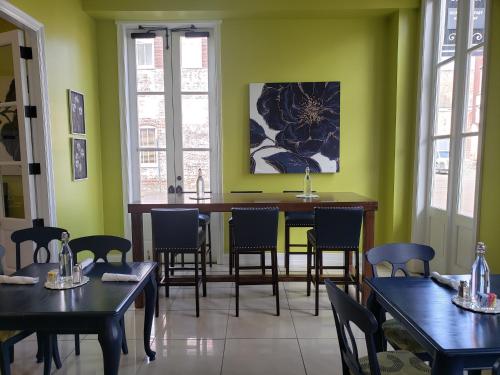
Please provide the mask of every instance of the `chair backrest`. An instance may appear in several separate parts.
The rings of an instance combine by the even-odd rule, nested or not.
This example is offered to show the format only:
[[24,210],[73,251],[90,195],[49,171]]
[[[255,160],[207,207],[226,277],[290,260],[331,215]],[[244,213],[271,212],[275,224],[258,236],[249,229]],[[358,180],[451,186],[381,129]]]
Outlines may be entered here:
[[50,263],[50,251],[48,247],[50,242],[54,240],[60,240],[63,232],[68,232],[64,229],[55,227],[35,227],[18,230],[11,234],[11,239],[16,245],[16,270],[21,269],[21,243],[27,241],[31,241],[35,243],[35,250],[33,254],[33,263],[38,263],[38,256],[41,249],[44,249],[46,254],[46,263]]
[[380,375],[380,368],[377,360],[374,335],[378,328],[378,324],[374,315],[365,307],[358,303],[346,293],[342,291],[330,280],[326,280],[325,283],[329,299],[331,303],[334,317],[344,370],[347,366],[353,375],[363,375],[359,360],[359,356],[355,338],[352,331],[351,322],[355,325],[364,333],[370,366],[370,373],[373,375]]
[[378,277],[377,269],[377,265],[382,262],[387,262],[392,266],[391,277],[396,276],[397,271],[401,270],[405,276],[409,276],[409,272],[407,268],[407,263],[411,260],[419,260],[423,262],[424,266],[424,276],[428,277],[430,275],[429,262],[434,258],[435,252],[432,247],[425,245],[413,243],[393,243],[389,244],[385,244],[371,249],[365,253],[366,260],[371,266],[374,277]]
[[500,375],[500,357],[494,364],[493,366],[492,375]]
[[316,245],[318,248],[333,249],[355,249],[359,248],[359,244],[363,215],[363,208],[359,207],[322,207],[314,209],[315,215],[314,227],[316,235]]
[[119,251],[121,254],[121,262],[126,264],[126,254],[131,248],[131,242],[124,238],[106,235],[92,235],[94,236],[89,236],[77,238],[70,241],[69,244],[73,254],[73,258],[76,264],[77,255],[79,252],[86,251],[92,252],[94,256],[94,263],[101,259],[107,263],[108,259],[107,257],[110,251],[115,250]]
[[4,274],[3,265],[2,261],[5,254],[5,249],[1,244],[0,247],[0,275],[2,275]]
[[263,191],[261,190],[231,190],[230,193],[263,193]]
[[192,251],[198,249],[198,241],[199,221],[198,217],[199,213],[199,209],[151,209],[153,249],[174,249],[178,252],[187,251]]
[[234,249],[272,249],[277,247],[279,209],[274,207],[264,207],[260,208],[232,208],[232,220],[233,230],[232,234]]

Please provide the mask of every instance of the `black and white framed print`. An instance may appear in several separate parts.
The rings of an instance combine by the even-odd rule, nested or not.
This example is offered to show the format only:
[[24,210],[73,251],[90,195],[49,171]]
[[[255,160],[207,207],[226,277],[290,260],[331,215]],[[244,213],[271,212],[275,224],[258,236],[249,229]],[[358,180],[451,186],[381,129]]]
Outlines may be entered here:
[[80,138],[72,138],[72,151],[73,173],[73,180],[82,180],[88,178],[87,171],[87,148],[86,139]]
[[84,96],[83,94],[72,90],[68,90],[69,101],[70,117],[70,121],[71,133],[74,134],[85,135],[85,117]]
[[293,173],[304,173],[307,167],[314,173],[334,173],[339,172],[340,114],[340,82],[300,82],[278,83],[250,83],[250,172],[254,174]]

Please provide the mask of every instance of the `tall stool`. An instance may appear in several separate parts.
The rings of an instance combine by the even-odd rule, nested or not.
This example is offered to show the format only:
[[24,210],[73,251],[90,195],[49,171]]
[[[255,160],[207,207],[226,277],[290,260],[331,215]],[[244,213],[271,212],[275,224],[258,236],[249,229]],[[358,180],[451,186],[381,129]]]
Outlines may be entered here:
[[[233,225],[232,248],[234,252],[235,266],[235,284],[236,306],[236,316],[239,316],[239,285],[269,284],[273,284],[273,293],[276,298],[276,315],[280,316],[279,303],[278,268],[277,253],[277,243],[279,211],[278,208],[233,208],[232,213]],[[271,256],[271,262],[272,278],[270,283],[266,277],[261,275],[255,276],[255,281],[249,280],[241,280],[239,262],[241,254],[264,254],[264,266],[265,264],[265,252],[270,252]]]
[[[232,238],[233,226],[232,221],[232,217],[228,219],[229,229],[229,272],[231,276],[233,274],[234,264],[234,253],[232,247],[233,242]],[[265,269],[266,271],[265,262],[265,253],[261,251],[260,262],[260,266],[248,266],[240,267],[240,269],[261,269],[262,274],[265,275]],[[233,190],[229,192],[232,194],[259,194],[264,192],[261,190]]]
[[[302,228],[306,227],[310,228],[314,227],[314,212],[291,212],[285,211],[285,265],[286,275],[289,275],[290,265],[290,255],[307,255],[307,251],[297,251],[291,252],[291,248],[307,248],[307,243],[297,244],[290,244],[290,236],[291,228]],[[302,193],[302,191],[284,190],[283,193]]]
[[[359,301],[360,278],[359,267],[359,243],[363,213],[363,209],[356,207],[346,207],[344,208],[315,208],[315,219],[314,228],[307,232],[308,239],[307,252],[307,295],[310,296],[311,282],[315,284],[315,315],[318,315],[319,305],[319,287],[322,282],[323,269],[334,269],[343,270],[343,276],[339,277],[331,277],[338,284],[342,284],[346,293],[349,285],[355,285],[357,300]],[[344,253],[344,264],[341,266],[324,266],[323,261],[323,253],[326,251],[335,251]],[[354,276],[351,272],[350,260],[353,253],[355,256]],[[313,254],[314,256],[314,266],[311,265]],[[311,272],[314,267],[314,280]]]
[[[202,283],[203,289],[203,296],[206,296],[206,252],[205,233],[199,225],[199,213],[198,209],[151,209],[153,249],[155,261],[158,261],[163,255],[164,259],[164,278],[160,280],[160,271],[158,267],[157,274],[158,286],[165,286],[165,293],[167,298],[169,295],[169,290],[170,286],[195,286],[196,306],[196,316],[199,317],[199,284]],[[170,277],[171,267],[175,267],[175,265],[170,266],[169,257],[172,253],[181,254],[193,254],[194,258],[194,266],[179,268],[184,271],[189,270],[194,271],[194,280],[186,280],[185,275],[180,278]],[[159,304],[157,295],[156,316],[159,316]],[[201,254],[201,268],[198,260]],[[200,267],[202,275],[201,280],[199,276]]]

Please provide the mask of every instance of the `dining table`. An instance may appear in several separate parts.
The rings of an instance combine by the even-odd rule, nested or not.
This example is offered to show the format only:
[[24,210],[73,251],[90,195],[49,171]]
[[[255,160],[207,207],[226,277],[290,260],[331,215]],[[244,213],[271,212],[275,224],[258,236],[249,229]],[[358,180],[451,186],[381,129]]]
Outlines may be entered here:
[[[370,308],[377,318],[380,327],[385,320],[385,312],[390,313],[394,319],[398,320],[425,349],[432,357],[432,375],[463,375],[463,370],[480,374],[480,369],[491,369],[496,360],[500,357],[500,314],[483,313],[466,310],[452,303],[452,297],[458,294],[456,290],[441,284],[428,277],[376,277],[365,281],[372,289],[374,294],[370,304]],[[492,292],[500,295],[500,275],[492,275],[490,279]],[[454,275],[449,277],[459,280],[469,280],[471,275]],[[381,332],[381,327],[377,339],[378,351],[383,350]]]
[[[230,212],[233,208],[242,207],[277,207],[280,211],[295,212],[313,211],[315,207],[363,207],[363,235],[362,250],[367,251],[374,246],[375,213],[378,208],[378,201],[353,192],[317,192],[313,198],[298,197],[299,193],[283,193],[209,193],[201,199],[197,199],[196,194],[180,193],[166,193],[162,195],[147,196],[128,204],[128,211],[131,216],[131,225],[134,261],[144,261],[143,215],[150,213],[153,208],[196,208],[203,212]],[[280,281],[306,281],[306,273],[301,274],[279,275]],[[234,281],[234,275],[207,275],[207,281],[218,282]],[[361,259],[363,278],[371,276],[371,268]],[[362,290],[364,302],[369,292],[364,284]],[[136,307],[141,308],[144,302],[141,297],[136,300]]]
[[[97,334],[103,355],[103,370],[106,375],[118,375],[122,344],[122,328],[120,322],[126,312],[137,296],[145,292],[144,349],[150,360],[154,360],[156,353],[151,349],[150,339],[156,296],[156,278],[155,271],[157,264],[153,262],[133,262],[131,263],[94,263],[84,269],[83,274],[90,279],[85,285],[65,290],[46,289],[45,284],[48,272],[59,265],[54,263],[32,264],[16,272],[14,276],[38,277],[39,281],[34,284],[0,284],[0,330],[31,330],[43,337],[42,341],[48,343],[48,335],[63,334]],[[105,281],[100,280],[104,273],[114,273],[138,276],[139,282]],[[50,373],[51,359],[51,345],[44,345],[44,374]]]

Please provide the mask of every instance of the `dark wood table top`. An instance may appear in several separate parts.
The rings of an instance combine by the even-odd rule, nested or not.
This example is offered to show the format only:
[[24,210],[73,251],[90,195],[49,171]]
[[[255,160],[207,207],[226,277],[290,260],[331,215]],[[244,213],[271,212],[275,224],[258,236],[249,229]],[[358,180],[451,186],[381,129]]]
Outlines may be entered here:
[[[90,278],[89,282],[81,287],[59,291],[46,289],[44,285],[49,270],[58,268],[58,264],[51,263],[47,264],[32,264],[19,271],[15,275],[39,277],[39,283],[32,285],[16,285],[0,284],[0,330],[9,322],[14,319],[18,321],[22,318],[33,319],[51,317],[81,317],[112,316],[124,312],[148,280],[147,276],[154,271],[156,264],[151,262],[135,262],[126,264],[116,263],[95,263],[84,270],[84,274]],[[101,282],[101,276],[106,272],[132,274],[142,277],[140,282]]]
[[196,200],[196,194],[165,194],[164,198],[152,197],[133,202],[128,205],[128,213],[143,213],[148,212],[153,208],[199,208],[201,211],[224,212],[230,211],[233,207],[257,207],[274,206],[283,211],[311,211],[314,207],[337,206],[360,206],[369,211],[375,211],[378,207],[378,201],[350,192],[317,192],[318,198],[306,199],[296,197],[297,193],[240,193],[206,194],[211,198],[200,200]]
[[[458,355],[500,354],[500,315],[484,314],[471,312],[454,305],[450,298],[458,292],[442,285],[429,278],[402,278],[375,278],[364,281],[369,284],[376,294],[380,304],[397,319],[401,321],[414,332],[425,339],[428,350],[433,349],[451,356]],[[500,275],[491,275],[491,291],[500,296]],[[469,280],[469,275],[453,276],[460,280]]]

